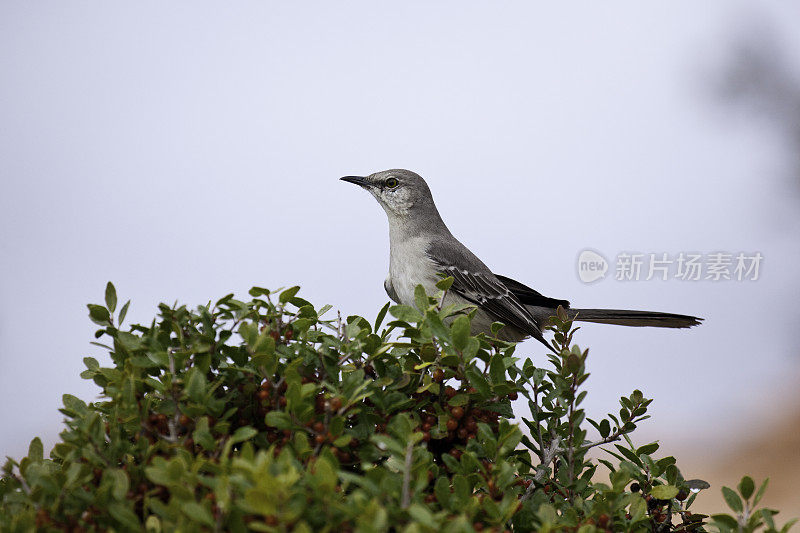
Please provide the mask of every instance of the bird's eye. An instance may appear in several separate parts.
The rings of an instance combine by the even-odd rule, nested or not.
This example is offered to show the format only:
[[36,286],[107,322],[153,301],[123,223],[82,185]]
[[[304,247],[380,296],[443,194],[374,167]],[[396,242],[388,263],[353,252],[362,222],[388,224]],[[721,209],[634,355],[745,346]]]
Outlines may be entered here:
[[386,187],[391,189],[395,188],[399,185],[399,181],[397,179],[392,177],[393,178],[388,178],[385,182]]

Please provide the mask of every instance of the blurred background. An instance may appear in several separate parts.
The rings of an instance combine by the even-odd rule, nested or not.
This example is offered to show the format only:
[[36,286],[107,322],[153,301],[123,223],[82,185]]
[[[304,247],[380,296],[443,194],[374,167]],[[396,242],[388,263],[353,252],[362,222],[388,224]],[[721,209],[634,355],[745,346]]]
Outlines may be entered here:
[[[389,264],[386,217],[370,196],[337,178],[402,166],[426,176],[449,229],[496,271],[579,306],[652,309],[704,316],[705,324],[688,332],[585,324],[576,341],[591,348],[588,415],[616,412],[618,397],[638,387],[654,400],[651,418],[634,435],[638,445],[659,438],[664,454],[677,455],[683,474],[712,482],[695,505],[699,511],[718,511],[720,484],[735,484],[744,473],[773,479],[765,501],[788,517],[800,515],[800,500],[789,490],[800,474],[800,348],[800,268],[800,5],[779,1],[580,2],[576,4],[415,2],[380,7],[374,3],[72,2],[5,0],[0,9],[0,455],[20,457],[37,434],[51,447],[60,432],[62,393],[95,399],[95,384],[79,379],[83,356],[106,357],[94,346],[85,303],[100,303],[107,280],[115,282],[121,300],[132,299],[128,322],[151,322],[158,302],[198,304],[257,285],[276,288],[300,283],[305,299],[372,318],[387,299],[381,286]],[[612,259],[619,253],[759,252],[764,256],[758,281],[662,280],[580,282],[576,268],[577,253],[589,247]],[[516,353],[543,361],[541,346],[529,340]]]

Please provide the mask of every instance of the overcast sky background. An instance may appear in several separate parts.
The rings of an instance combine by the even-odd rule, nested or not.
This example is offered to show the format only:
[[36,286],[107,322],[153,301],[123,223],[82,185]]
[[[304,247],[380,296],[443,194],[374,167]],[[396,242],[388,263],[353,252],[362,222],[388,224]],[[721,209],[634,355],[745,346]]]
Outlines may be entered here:
[[[575,306],[653,309],[704,316],[707,323],[690,331],[585,325],[576,342],[591,347],[589,416],[618,410],[617,397],[639,387],[656,401],[638,439],[660,438],[667,449],[700,449],[735,437],[745,419],[760,419],[779,396],[793,394],[798,375],[800,184],[780,132],[721,100],[715,89],[739,38],[772,40],[791,65],[798,65],[800,7],[779,1],[509,3],[413,2],[378,7],[377,3],[179,2],[4,2],[0,3],[0,455],[21,456],[36,434],[52,446],[61,427],[60,399],[63,392],[94,400],[98,388],[79,377],[86,354],[108,360],[90,343],[94,329],[84,304],[101,302],[106,281],[115,282],[121,300],[132,299],[128,322],[150,323],[158,302],[198,304],[257,285],[275,288],[299,284],[306,299],[372,318],[387,299],[381,286],[388,267],[388,233],[384,213],[369,195],[337,178],[395,167],[411,168],[426,177],[449,229],[496,271],[524,282],[549,296],[570,299]],[[589,247],[612,259],[618,252],[761,252],[765,258],[758,282],[660,281],[581,283],[576,274],[576,255]],[[516,352],[543,363],[542,347],[530,340]]]

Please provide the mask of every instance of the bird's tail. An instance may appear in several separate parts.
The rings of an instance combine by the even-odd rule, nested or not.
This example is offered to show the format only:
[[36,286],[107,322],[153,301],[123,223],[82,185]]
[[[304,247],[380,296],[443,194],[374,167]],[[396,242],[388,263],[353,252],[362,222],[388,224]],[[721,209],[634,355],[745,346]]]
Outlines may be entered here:
[[601,309],[566,309],[568,315],[576,321],[639,327],[687,328],[699,325],[703,319],[693,316],[660,312],[629,310]]

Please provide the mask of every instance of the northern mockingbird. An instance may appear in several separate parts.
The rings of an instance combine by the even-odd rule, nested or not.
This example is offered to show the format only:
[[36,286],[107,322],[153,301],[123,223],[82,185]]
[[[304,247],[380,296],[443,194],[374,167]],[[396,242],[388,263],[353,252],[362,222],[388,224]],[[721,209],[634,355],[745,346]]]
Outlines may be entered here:
[[559,305],[567,311],[568,315],[578,321],[634,326],[648,326],[674,328],[687,328],[700,324],[702,319],[691,316],[659,312],[605,309],[571,309],[568,301],[547,297],[515,280],[495,274],[477,257],[452,235],[440,216],[427,183],[416,173],[401,168],[374,173],[365,177],[347,176],[340,179],[360,186],[372,194],[387,214],[389,223],[390,247],[389,273],[383,287],[394,302],[411,306],[415,306],[414,289],[420,283],[431,295],[442,275],[454,277],[454,281],[446,296],[445,303],[468,303],[476,306],[478,310],[472,322],[473,334],[489,333],[492,322],[501,322],[506,325],[497,335],[502,340],[516,342],[530,336],[535,338],[552,349],[542,334],[543,327]]

